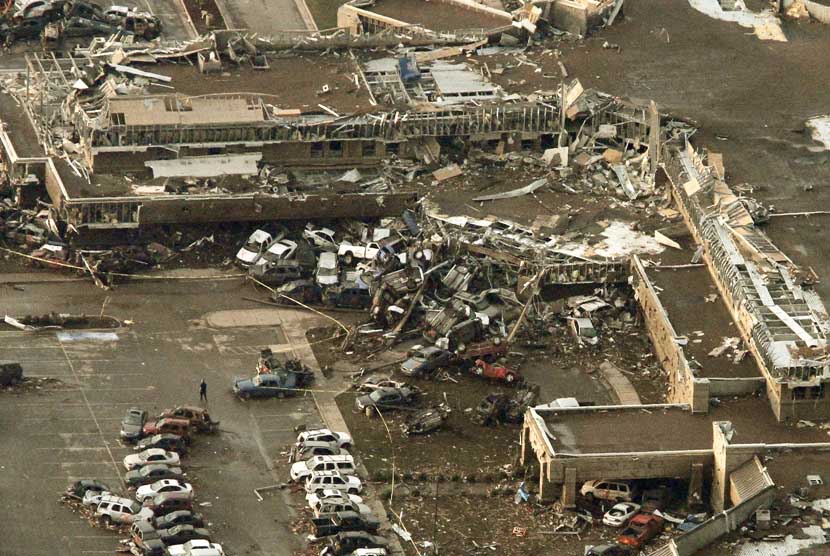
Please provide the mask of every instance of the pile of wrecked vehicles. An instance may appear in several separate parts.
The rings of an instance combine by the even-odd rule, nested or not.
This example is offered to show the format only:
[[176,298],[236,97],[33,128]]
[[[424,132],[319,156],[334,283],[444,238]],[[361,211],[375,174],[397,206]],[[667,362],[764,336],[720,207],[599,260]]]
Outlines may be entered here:
[[21,40],[57,41],[66,38],[88,36],[107,36],[117,33],[137,37],[148,41],[157,38],[162,32],[162,21],[153,14],[122,6],[112,6],[105,8],[87,0],[31,0],[22,4],[6,0],[4,8],[0,8],[0,41],[7,46]]
[[220,544],[216,543],[203,515],[195,511],[195,491],[183,467],[194,433],[216,433],[219,429],[219,422],[213,420],[204,408],[189,406],[177,406],[151,419],[145,410],[135,407],[127,409],[121,423],[120,440],[134,447],[134,453],[124,456],[123,465],[125,469],[124,482],[129,492],[121,493],[95,478],[78,480],[69,485],[62,498],[64,502],[73,506],[93,525],[100,525],[127,536],[121,544],[135,556],[224,556],[225,552]]
[[322,428],[300,432],[292,448],[289,460],[291,481],[302,485],[308,507],[312,514],[310,520],[314,532],[307,539],[310,543],[322,545],[320,556],[387,556],[389,547],[387,539],[378,534],[380,522],[360,495],[364,485],[358,476],[355,460],[349,452],[353,442],[351,436],[345,433]]

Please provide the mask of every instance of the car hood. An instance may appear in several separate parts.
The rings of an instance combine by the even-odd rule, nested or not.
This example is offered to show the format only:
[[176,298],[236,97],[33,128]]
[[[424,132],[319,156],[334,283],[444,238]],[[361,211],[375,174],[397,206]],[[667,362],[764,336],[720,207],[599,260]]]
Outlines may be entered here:
[[124,459],[125,466],[126,465],[134,465],[139,463],[142,461],[140,456],[138,455],[140,454],[128,454]]
[[423,364],[425,360],[420,358],[412,358],[408,359],[401,364],[402,369],[413,371],[414,370]]
[[357,406],[363,408],[374,404],[373,400],[371,399],[370,395],[366,394],[368,395],[363,395],[356,398],[356,402],[355,402]]
[[137,435],[141,433],[143,429],[142,425],[137,424],[133,423],[122,423],[121,430],[121,434],[125,436],[132,436]]
[[136,498],[139,500],[149,497],[153,496],[155,493],[152,488],[152,485],[145,485],[140,487],[136,491]]
[[292,465],[290,471],[291,475],[294,476],[301,474],[308,473],[308,468],[304,460],[303,462],[297,462]]
[[249,264],[254,262],[258,257],[258,253],[251,251],[244,247],[243,247],[236,253],[236,258],[241,261]]
[[236,379],[234,383],[234,387],[239,390],[251,390],[256,388],[251,379],[241,378],[240,379]]

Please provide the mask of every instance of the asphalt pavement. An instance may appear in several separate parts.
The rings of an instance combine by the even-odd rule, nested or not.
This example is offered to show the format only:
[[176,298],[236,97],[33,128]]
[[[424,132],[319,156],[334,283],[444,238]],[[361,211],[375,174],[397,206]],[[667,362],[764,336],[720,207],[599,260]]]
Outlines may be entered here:
[[[208,407],[214,419],[222,421],[219,435],[198,436],[183,465],[197,493],[197,507],[209,520],[216,540],[226,546],[229,554],[262,555],[288,555],[301,544],[289,526],[304,502],[301,494],[279,489],[269,490],[260,502],[253,490],[288,480],[287,450],[299,425],[315,426],[321,422],[311,396],[246,402],[235,399],[230,388],[234,376],[251,376],[260,348],[268,346],[290,355],[295,350],[280,326],[243,322],[215,329],[206,325],[203,317],[215,310],[250,308],[241,297],[252,292],[238,281],[206,282],[175,281],[131,284],[108,293],[81,282],[25,284],[23,293],[0,285],[4,312],[12,315],[41,314],[51,311],[92,314],[105,313],[134,323],[119,329],[90,331],[0,332],[0,359],[19,359],[27,376],[59,378],[60,383],[36,391],[0,392],[0,440],[4,447],[0,468],[0,490],[5,501],[0,510],[4,533],[0,541],[0,554],[11,556],[68,555],[113,553],[120,536],[94,527],[57,501],[68,483],[79,478],[99,478],[123,493],[123,457],[133,450],[117,440],[121,416],[132,405],[145,408],[153,415],[178,404],[198,404],[198,385],[203,377],[208,385]],[[40,534],[47,523],[49,535]]]

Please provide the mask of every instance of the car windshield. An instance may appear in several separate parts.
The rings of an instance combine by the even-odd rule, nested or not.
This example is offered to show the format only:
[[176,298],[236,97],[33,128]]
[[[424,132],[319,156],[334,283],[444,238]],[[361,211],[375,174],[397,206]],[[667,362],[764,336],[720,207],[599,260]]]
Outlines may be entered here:
[[250,251],[257,252],[259,251],[260,243],[254,239],[249,238],[244,247],[246,249]]
[[125,422],[128,424],[140,424],[141,422],[141,417],[140,413],[135,412],[131,412],[126,415]]

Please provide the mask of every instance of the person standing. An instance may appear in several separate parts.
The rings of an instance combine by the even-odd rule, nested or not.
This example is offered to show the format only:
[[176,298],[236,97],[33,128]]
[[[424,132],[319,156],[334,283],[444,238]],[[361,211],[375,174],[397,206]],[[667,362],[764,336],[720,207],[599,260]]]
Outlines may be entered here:
[[202,378],[199,388],[200,401],[203,401],[206,405],[207,401],[207,386],[206,381]]

